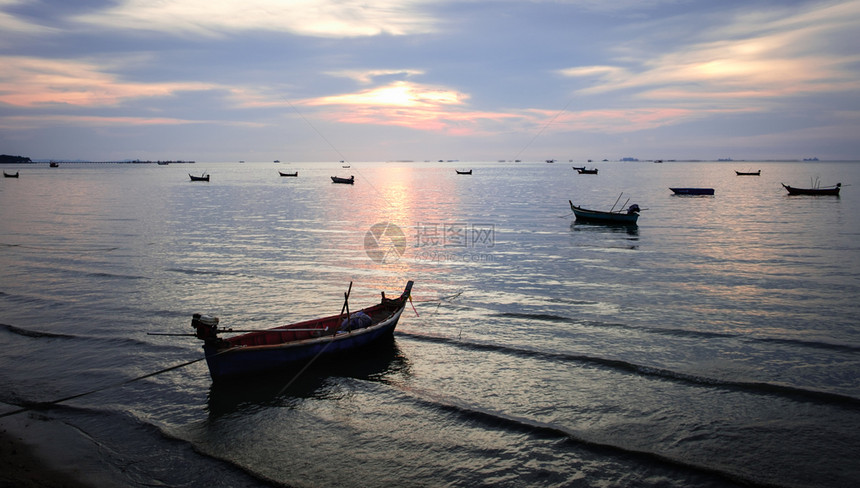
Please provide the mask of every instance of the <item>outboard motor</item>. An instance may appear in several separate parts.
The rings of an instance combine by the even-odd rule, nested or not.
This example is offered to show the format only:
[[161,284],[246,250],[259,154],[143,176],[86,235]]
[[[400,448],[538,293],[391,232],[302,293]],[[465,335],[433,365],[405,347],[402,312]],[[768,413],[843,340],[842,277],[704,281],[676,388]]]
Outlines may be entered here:
[[195,313],[193,315],[191,324],[195,331],[196,337],[202,340],[217,340],[217,326],[220,320],[216,317]]
[[627,213],[630,214],[638,213],[641,210],[638,204],[632,204],[628,209]]

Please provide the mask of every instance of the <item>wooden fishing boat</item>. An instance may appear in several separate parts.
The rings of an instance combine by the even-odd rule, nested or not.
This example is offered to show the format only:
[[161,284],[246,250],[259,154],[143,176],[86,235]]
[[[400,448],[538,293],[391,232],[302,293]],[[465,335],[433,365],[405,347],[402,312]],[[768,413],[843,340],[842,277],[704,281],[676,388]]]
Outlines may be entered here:
[[639,215],[640,208],[636,203],[629,206],[626,212],[622,211],[609,211],[589,210],[575,205],[569,200],[570,207],[576,217],[576,221],[584,221],[604,223],[615,224],[632,225],[636,225]]
[[292,173],[286,173],[278,171],[279,175],[283,177],[296,177],[298,176],[298,172],[297,171]]
[[349,178],[344,178],[335,176],[331,176],[332,182],[335,183],[350,184],[354,184],[354,176],[350,176]]
[[59,163],[55,162],[50,162],[49,165],[49,167],[54,168],[59,167]]
[[455,170],[457,174],[464,175],[470,175],[472,174],[472,170],[471,169],[465,171]]
[[714,195],[714,188],[669,188],[676,195]]
[[574,166],[572,168],[577,171],[580,171],[585,170],[585,166],[578,167]]
[[345,300],[340,314],[258,331],[254,331],[227,338],[220,338],[219,333],[242,332],[218,327],[219,321],[217,317],[194,314],[192,324],[196,331],[195,336],[204,341],[203,347],[211,378],[215,381],[278,369],[305,365],[319,358],[342,355],[367,346],[391,336],[410,297],[413,281],[408,281],[404,290],[398,298],[388,299],[383,291],[380,303],[350,313],[348,298],[352,285],[344,295]]
[[584,168],[578,169],[577,168],[577,172],[580,174],[594,174],[594,175],[598,174],[598,168],[588,169]]
[[4,177],[9,178],[17,178],[19,177],[19,173],[17,170],[15,174],[10,174],[4,171],[3,173]]
[[799,188],[781,184],[788,192],[789,195],[815,195],[838,196],[841,188],[841,183],[836,183],[838,184],[826,187]]
[[192,182],[193,181],[206,181],[206,182],[210,181],[210,175],[206,174],[205,175],[197,176],[191,175],[189,172],[189,176]]
[[761,172],[761,170],[755,171],[744,172],[735,170],[737,176],[760,176]]

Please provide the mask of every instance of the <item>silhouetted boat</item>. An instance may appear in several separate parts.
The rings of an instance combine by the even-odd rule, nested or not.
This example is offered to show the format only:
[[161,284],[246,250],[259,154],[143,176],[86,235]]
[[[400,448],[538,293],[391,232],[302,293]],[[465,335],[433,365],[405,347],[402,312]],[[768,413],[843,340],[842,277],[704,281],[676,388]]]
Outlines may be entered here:
[[588,169],[584,168],[578,169],[577,168],[577,172],[580,174],[594,174],[594,175],[598,174],[598,168]]
[[752,172],[753,171],[747,172],[739,171],[735,170],[737,176],[760,176],[761,172],[761,170],[756,171]]
[[331,176],[332,182],[335,183],[350,184],[354,184],[354,176],[350,176],[349,178],[344,178],[335,176]]
[[298,176],[298,172],[297,171],[292,173],[286,173],[278,171],[279,175],[283,177],[296,177]]
[[573,169],[579,172],[580,171],[585,170],[585,166],[578,167],[574,166]]
[[15,171],[17,172],[14,174],[10,174],[4,171],[3,173],[4,177],[9,178],[18,178],[19,176],[19,172]]
[[714,188],[669,188],[677,195],[714,195]]
[[841,188],[841,183],[836,183],[838,184],[826,187],[801,188],[793,187],[783,184],[782,185],[788,192],[789,195],[821,195],[838,196]]
[[210,181],[210,175],[206,174],[205,175],[197,176],[191,175],[189,172],[189,176],[192,182],[193,181]]
[[55,162],[50,162],[48,166],[54,168],[59,167],[59,163]]
[[472,174],[472,170],[471,169],[465,171],[455,170],[457,174],[464,175],[470,175]]
[[[408,281],[399,298],[387,299],[383,291],[380,303],[350,313],[348,298],[352,285],[344,295],[344,304],[339,314],[259,331],[242,331],[220,328],[218,318],[194,313],[192,324],[196,331],[194,335],[204,341],[204,353],[213,381],[293,366],[305,365],[321,357],[334,357],[365,347],[392,335],[394,330],[410,296],[413,281]],[[220,338],[219,333],[248,332],[229,338]]]
[[576,220],[605,223],[631,225],[636,224],[639,216],[640,207],[636,204],[630,205],[626,212],[622,211],[602,211],[585,209],[575,205],[569,200],[570,206],[576,217]]

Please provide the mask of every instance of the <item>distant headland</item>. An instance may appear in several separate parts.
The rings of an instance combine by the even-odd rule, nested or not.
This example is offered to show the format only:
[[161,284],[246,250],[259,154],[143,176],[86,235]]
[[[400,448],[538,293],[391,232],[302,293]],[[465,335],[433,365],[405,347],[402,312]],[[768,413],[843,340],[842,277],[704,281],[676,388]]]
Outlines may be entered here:
[[159,160],[155,161],[134,159],[135,160],[101,161],[79,160],[37,160],[35,161],[28,157],[5,155],[0,155],[0,164],[20,164],[43,163],[47,162],[68,164],[71,163],[94,164],[157,164],[161,165],[172,164],[191,164],[196,162],[192,160]]
[[31,159],[27,157],[6,155],[0,155],[0,164],[23,164],[32,163]]

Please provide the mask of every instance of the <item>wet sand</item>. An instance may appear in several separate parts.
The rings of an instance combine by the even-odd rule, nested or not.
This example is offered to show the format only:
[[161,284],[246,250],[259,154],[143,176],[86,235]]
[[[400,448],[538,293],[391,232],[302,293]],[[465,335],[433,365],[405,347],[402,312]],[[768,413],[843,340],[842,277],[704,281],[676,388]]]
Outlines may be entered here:
[[21,487],[25,488],[52,487],[82,488],[89,486],[75,478],[71,475],[49,467],[45,460],[38,457],[34,451],[17,433],[11,432],[4,428],[0,428],[0,487]]

